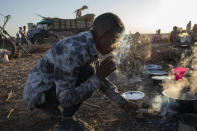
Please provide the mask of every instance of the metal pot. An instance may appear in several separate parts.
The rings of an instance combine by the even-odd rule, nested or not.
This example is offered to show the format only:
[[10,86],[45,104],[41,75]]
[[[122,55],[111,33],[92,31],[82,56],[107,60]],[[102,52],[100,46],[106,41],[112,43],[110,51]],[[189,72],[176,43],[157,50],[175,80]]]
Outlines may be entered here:
[[169,99],[169,101],[171,104],[170,108],[175,111],[181,113],[186,113],[197,112],[197,111],[195,111],[196,109],[194,107],[195,104],[197,104],[197,99],[184,99],[176,98],[172,96],[171,96],[165,91],[163,91],[162,94]]

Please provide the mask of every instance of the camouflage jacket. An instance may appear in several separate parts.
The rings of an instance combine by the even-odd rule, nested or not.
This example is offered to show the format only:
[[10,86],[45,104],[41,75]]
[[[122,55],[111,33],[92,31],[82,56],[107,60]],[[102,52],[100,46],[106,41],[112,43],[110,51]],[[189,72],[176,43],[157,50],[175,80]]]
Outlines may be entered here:
[[[94,75],[88,79],[88,80],[76,87],[76,82],[78,77],[79,71],[79,67],[89,64],[93,63],[94,61],[98,59],[98,53],[94,41],[91,31],[88,32],[83,32],[73,36],[64,39],[60,41],[55,44],[49,49],[38,63],[32,70],[29,74],[27,81],[24,88],[24,99],[26,104],[29,109],[33,109],[37,105],[41,104],[45,102],[45,92],[51,88],[55,85],[56,87],[56,95],[59,102],[61,106],[66,107],[78,104],[86,99],[86,94],[92,92],[96,89],[100,89],[108,96],[114,101],[120,105],[124,104],[126,101],[122,97],[117,91],[115,86],[107,80],[104,82],[99,79],[96,75]],[[108,85],[106,88],[103,86]]]

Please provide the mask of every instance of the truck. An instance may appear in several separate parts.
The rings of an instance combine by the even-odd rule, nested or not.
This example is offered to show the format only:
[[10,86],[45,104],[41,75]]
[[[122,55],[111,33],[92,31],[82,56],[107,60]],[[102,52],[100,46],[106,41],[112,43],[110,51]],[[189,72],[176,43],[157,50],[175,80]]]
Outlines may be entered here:
[[94,14],[87,14],[85,15],[75,19],[68,19],[52,18],[40,16],[43,18],[39,23],[38,21],[37,25],[32,27],[27,33],[28,36],[32,43],[33,44],[42,44],[48,41],[48,43],[52,44],[59,40],[64,38],[65,37],[70,36],[77,33],[84,31],[86,31],[90,29],[94,20]]

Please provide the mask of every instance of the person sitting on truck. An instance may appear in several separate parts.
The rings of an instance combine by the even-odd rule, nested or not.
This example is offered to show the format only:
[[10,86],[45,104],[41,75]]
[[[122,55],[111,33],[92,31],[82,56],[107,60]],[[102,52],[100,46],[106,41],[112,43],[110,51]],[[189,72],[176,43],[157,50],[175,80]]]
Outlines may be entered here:
[[[113,57],[109,56],[100,63],[98,61],[98,55],[106,55],[111,53],[116,49],[117,45],[116,43],[118,42],[124,30],[124,26],[122,22],[118,16],[112,13],[104,13],[96,18],[90,31],[80,33],[62,40],[53,45],[45,54],[38,63],[29,74],[27,81],[24,88],[24,99],[27,106],[30,110],[37,108],[48,114],[57,118],[60,111],[58,107],[59,106],[63,109],[62,118],[54,129],[56,131],[84,131],[84,125],[80,122],[73,119],[73,116],[83,102],[84,101],[91,97],[92,93],[97,89],[101,90],[102,92],[123,109],[128,112],[135,114],[137,109],[139,108],[138,105],[125,99],[118,93],[117,88],[114,84],[106,78],[116,69],[115,59]],[[97,66],[94,64],[97,63]]]

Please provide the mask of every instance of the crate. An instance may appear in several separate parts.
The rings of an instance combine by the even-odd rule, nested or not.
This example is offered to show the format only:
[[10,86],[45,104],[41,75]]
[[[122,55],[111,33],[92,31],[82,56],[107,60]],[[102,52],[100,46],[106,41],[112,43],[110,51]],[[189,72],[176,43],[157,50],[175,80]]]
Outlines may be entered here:
[[60,30],[75,29],[81,29],[90,28],[92,24],[93,23],[88,21],[84,21],[73,19],[55,19],[54,18],[53,23],[49,24],[48,29],[55,30]]

